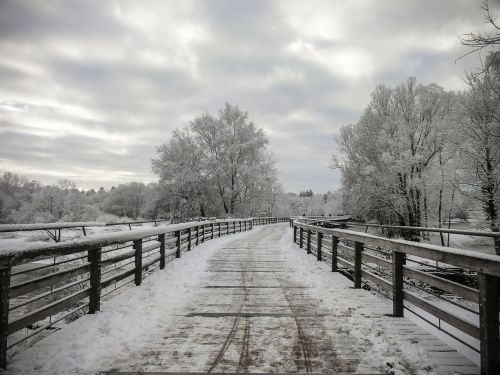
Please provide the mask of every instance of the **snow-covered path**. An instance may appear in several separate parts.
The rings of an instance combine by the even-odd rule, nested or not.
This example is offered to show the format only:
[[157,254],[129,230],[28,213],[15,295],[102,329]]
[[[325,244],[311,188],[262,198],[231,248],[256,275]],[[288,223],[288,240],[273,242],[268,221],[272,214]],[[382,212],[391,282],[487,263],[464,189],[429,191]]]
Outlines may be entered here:
[[478,368],[455,351],[407,319],[389,317],[391,307],[389,301],[361,289],[353,289],[350,281],[341,275],[331,273],[327,265],[319,262],[292,243],[290,230],[285,223],[256,228],[252,231],[207,242],[168,266],[165,271],[156,272],[139,287],[129,289],[101,307],[103,311],[94,316],[85,316],[17,357],[11,365],[12,373],[91,374],[98,371],[227,372],[272,372],[384,374],[450,373],[479,374]]

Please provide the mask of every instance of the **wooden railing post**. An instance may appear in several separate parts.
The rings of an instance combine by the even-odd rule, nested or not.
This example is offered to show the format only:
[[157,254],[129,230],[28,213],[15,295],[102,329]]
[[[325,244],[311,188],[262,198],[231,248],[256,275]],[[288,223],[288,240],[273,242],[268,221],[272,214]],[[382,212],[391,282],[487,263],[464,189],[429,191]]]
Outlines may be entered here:
[[135,251],[135,285],[137,286],[141,285],[142,281],[142,239],[138,239],[140,240],[135,240],[133,243],[133,247]]
[[211,239],[214,239],[214,233],[215,225],[213,222],[211,225]]
[[188,245],[187,250],[190,251],[191,251],[192,247],[192,239],[191,235],[192,233],[191,228],[188,228]]
[[361,260],[363,248],[363,243],[359,242],[355,242],[354,253],[354,288],[361,288],[361,277],[362,279],[361,270]]
[[221,237],[221,224],[219,221],[218,226],[218,237]]
[[176,258],[180,258],[181,254],[181,231],[179,230],[177,231],[175,231],[176,243]]
[[294,226],[293,229],[293,242],[296,243],[297,243],[297,227]]
[[100,311],[101,284],[101,266],[102,250],[103,249],[99,248],[88,250],[88,260],[90,264],[90,278],[89,282],[90,286],[89,305],[88,313],[93,315],[96,311]]
[[337,272],[338,270],[338,237],[334,236],[332,236],[332,246],[331,250],[332,256],[332,272]]
[[3,268],[0,268],[0,368],[5,370],[7,365],[7,342],[8,332],[9,310],[9,294],[10,288],[11,270],[11,266]]
[[200,245],[199,244],[199,228],[201,227],[197,226],[196,229],[196,246]]
[[499,279],[494,276],[478,273],[479,291],[479,309],[480,325],[479,329],[480,333],[480,352],[481,374],[487,375],[500,374],[500,360],[499,331],[498,327],[499,321],[499,311],[498,307],[499,287]]
[[311,254],[312,253],[311,248],[311,231],[309,228],[307,231],[307,254]]
[[393,317],[404,317],[403,288],[403,269],[405,254],[397,251],[392,251],[392,277],[393,297],[392,295],[393,303]]
[[242,222],[240,219],[239,224],[239,232],[242,232]]
[[160,243],[160,269],[164,269],[165,267],[165,234],[161,234],[158,236],[158,240]]
[[322,239],[323,235],[321,232],[317,232],[317,259],[318,261],[322,261]]
[[202,243],[205,242],[205,224],[203,224],[202,229],[202,239],[201,241]]
[[302,248],[303,248],[303,229],[301,226],[299,229],[299,247]]

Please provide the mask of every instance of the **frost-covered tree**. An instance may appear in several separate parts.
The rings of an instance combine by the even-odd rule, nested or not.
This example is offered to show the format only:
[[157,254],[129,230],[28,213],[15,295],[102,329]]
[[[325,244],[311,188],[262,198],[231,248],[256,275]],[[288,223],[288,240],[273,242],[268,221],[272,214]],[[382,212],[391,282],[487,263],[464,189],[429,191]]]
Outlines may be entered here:
[[248,115],[237,107],[226,103],[216,116],[203,114],[194,119],[186,128],[174,130],[171,139],[157,148],[158,156],[152,160],[153,172],[159,176],[160,182],[170,193],[173,200],[173,205],[179,208],[182,215],[189,216],[197,215],[208,216],[257,214],[263,210],[267,210],[265,202],[273,199],[272,187],[276,182],[275,160],[266,149],[267,140],[262,130],[257,128],[253,122],[249,120]]
[[371,101],[358,122],[354,125],[343,126],[337,139],[340,153],[334,156],[333,165],[342,170],[344,191],[348,193],[350,204],[350,213],[364,219],[373,219],[383,223],[418,226],[425,225],[428,219],[429,202],[428,175],[441,150],[445,136],[445,122],[453,102],[453,95],[436,85],[422,85],[417,83],[415,78],[410,78],[406,81],[393,89],[383,85],[377,87],[372,94]]

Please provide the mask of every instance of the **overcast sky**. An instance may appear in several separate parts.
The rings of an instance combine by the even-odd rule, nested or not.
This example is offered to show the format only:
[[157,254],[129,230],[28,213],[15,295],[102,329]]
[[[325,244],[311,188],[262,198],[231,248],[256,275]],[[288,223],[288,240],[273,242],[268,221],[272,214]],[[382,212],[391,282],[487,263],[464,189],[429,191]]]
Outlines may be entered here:
[[227,101],[248,112],[251,119],[267,133],[271,148],[278,157],[281,181],[288,192],[310,189],[316,192],[334,190],[340,182],[339,172],[328,168],[330,156],[335,150],[335,136],[341,126],[356,121],[369,100],[369,95],[378,83],[395,85],[412,75],[425,84],[433,82],[447,89],[462,89],[464,71],[479,63],[476,55],[454,61],[469,50],[460,45],[458,37],[467,32],[485,30],[479,1],[463,0],[253,1],[243,0],[212,1],[0,1],[0,171],[13,171],[49,184],[63,178],[73,180],[81,187],[107,187],[134,180],[148,182],[157,180],[151,172],[150,159],[155,156],[155,147],[169,138],[173,129],[187,125],[191,119],[203,112],[215,113]]

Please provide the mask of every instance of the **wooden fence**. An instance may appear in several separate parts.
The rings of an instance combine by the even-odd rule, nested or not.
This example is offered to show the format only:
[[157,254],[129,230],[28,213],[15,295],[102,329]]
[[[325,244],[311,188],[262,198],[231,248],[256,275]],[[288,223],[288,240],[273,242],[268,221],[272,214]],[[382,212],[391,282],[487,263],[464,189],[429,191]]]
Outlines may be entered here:
[[12,250],[0,255],[0,367],[5,369],[7,364],[7,350],[39,334],[59,321],[86,310],[91,314],[99,310],[103,299],[118,289],[130,283],[140,286],[143,278],[155,268],[163,269],[166,263],[176,258],[181,258],[181,254],[206,241],[226,235],[249,230],[254,226],[288,221],[288,218],[276,218],[266,217],[180,224],[151,228],[119,232],[49,245],[35,246],[18,251]]
[[[479,348],[482,374],[500,374],[499,327],[499,294],[500,256],[419,243],[402,240],[393,240],[354,231],[324,228],[318,226],[293,222],[293,241],[299,244],[300,248],[305,248],[308,254],[314,254],[318,261],[328,261],[331,265],[331,270],[335,272],[342,268],[351,274],[356,288],[362,288],[362,281],[370,281],[392,298],[394,316],[403,317],[405,308],[426,320],[414,307],[438,319],[464,334],[479,341]],[[477,289],[417,269],[405,264],[415,257],[419,259],[445,263],[468,271],[477,275]],[[478,310],[468,309],[468,313],[475,312],[478,316],[478,324],[439,305],[422,298],[422,294],[414,291],[426,291],[428,287],[443,291],[448,294],[478,304]],[[467,343],[448,331],[451,336],[467,345]]]

